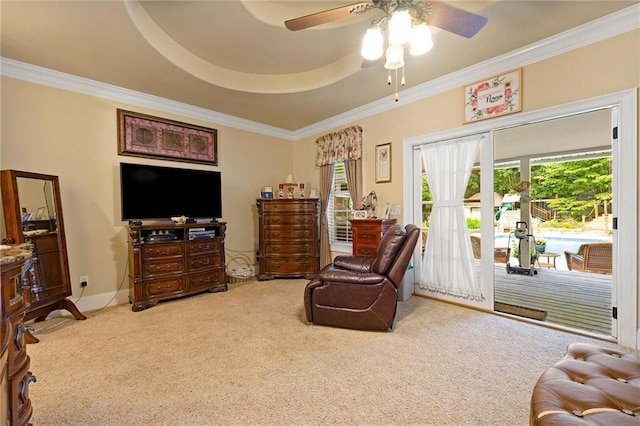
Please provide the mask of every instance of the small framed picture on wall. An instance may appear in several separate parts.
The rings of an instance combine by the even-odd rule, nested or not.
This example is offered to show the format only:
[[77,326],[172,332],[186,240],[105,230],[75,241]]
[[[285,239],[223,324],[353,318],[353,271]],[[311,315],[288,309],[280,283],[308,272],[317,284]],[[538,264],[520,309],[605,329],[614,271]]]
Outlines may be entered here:
[[375,179],[376,183],[380,183],[391,182],[391,143],[387,143],[375,146]]

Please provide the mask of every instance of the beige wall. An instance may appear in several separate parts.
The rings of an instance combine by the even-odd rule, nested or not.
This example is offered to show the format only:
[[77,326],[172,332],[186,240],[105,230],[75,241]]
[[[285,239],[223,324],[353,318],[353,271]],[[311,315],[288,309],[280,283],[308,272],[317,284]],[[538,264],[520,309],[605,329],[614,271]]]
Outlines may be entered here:
[[[565,54],[523,67],[522,99],[523,103],[523,112],[532,111],[627,89],[640,87],[640,31],[634,31]],[[403,191],[402,150],[403,139],[449,130],[463,126],[463,88],[462,87],[432,97],[351,123],[364,126],[364,191],[376,190],[380,203],[402,204]],[[373,162],[375,145],[392,142],[392,183],[375,184]],[[294,143],[294,157],[301,158],[312,152],[315,140],[319,134]],[[307,167],[311,167],[314,162],[306,161]],[[315,174],[318,180],[319,171]]]
[[[90,281],[83,298],[104,294],[110,297],[117,288],[128,289],[128,282],[123,282],[127,258],[125,225],[120,218],[119,162],[133,162],[202,169],[215,169],[222,171],[223,191],[223,220],[227,222],[226,248],[229,256],[243,251],[253,259],[257,246],[257,227],[255,209],[255,201],[263,185],[275,185],[291,173],[293,161],[292,142],[204,122],[196,122],[181,117],[114,103],[106,100],[8,78],[2,78],[2,119],[0,168],[59,175],[73,292],[79,294],[79,276],[88,274]],[[116,108],[121,108],[205,126],[218,129],[219,167],[121,156],[117,154]],[[100,304],[99,298],[94,298],[94,304]]]
[[[523,67],[522,100],[524,113],[595,97],[619,91],[640,87],[640,31],[637,30]],[[365,192],[374,189],[382,203],[387,202],[402,204],[403,195],[402,144],[405,139],[463,127],[463,88],[458,88],[405,106],[401,106],[390,112],[376,115],[349,124],[358,124],[364,127],[364,148]],[[392,142],[392,183],[375,184],[373,161],[375,144]],[[300,152],[309,152],[317,135],[298,142],[294,146],[294,157]],[[638,256],[636,265],[640,264],[640,246],[636,241]],[[635,283],[638,290],[638,306],[640,306],[640,283]],[[640,125],[640,107],[637,121]],[[640,312],[637,312],[638,321],[640,325]]]
[[[292,142],[217,125],[118,104],[106,100],[2,77],[1,146],[0,167],[58,175],[60,180],[74,294],[78,294],[79,275],[90,275],[90,284],[83,297],[110,294],[121,286],[125,290],[126,228],[120,220],[118,162],[135,160],[146,163],[190,167],[186,164],[117,156],[116,108],[123,108],[218,129],[220,166],[223,177],[223,219],[228,222],[227,253],[244,252],[252,257],[257,245],[255,199],[262,185],[276,186],[291,172],[297,182],[304,182],[310,189],[319,187],[319,172],[315,164],[315,140],[318,135]],[[523,74],[523,111],[530,111],[626,89],[640,87],[640,31],[635,31],[524,67]],[[376,190],[380,203],[402,204],[402,139],[460,127],[463,120],[463,92],[459,88],[404,106],[401,101],[397,109],[353,122],[364,127],[364,191]],[[375,184],[373,164],[375,145],[392,142],[392,183]],[[208,166],[192,165],[204,169]]]

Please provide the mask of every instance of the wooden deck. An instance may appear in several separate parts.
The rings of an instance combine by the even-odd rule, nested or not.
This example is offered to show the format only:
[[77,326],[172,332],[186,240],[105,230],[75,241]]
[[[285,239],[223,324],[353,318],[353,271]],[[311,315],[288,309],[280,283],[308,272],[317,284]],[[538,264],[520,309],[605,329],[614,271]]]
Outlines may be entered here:
[[537,274],[532,276],[517,274],[507,274],[505,264],[496,264],[495,271],[495,301],[535,309],[542,310],[547,312],[546,322],[591,332],[606,336],[611,336],[612,286],[612,277],[608,275],[587,273],[541,268],[536,268]]

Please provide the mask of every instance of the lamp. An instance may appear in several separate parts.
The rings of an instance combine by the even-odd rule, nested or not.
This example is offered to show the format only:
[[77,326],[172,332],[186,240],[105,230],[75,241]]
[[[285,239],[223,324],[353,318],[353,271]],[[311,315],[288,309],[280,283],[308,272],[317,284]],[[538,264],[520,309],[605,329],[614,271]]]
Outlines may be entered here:
[[[387,82],[390,86],[393,82],[390,70],[395,70],[395,84],[396,88],[395,101],[399,100],[398,89],[398,70],[402,71],[401,86],[405,86],[404,68],[405,64],[404,57],[404,45],[410,43],[410,54],[414,56],[425,54],[433,47],[431,32],[426,20],[432,13],[432,4],[420,1],[415,3],[411,0],[398,0],[385,3],[385,7],[380,7],[386,12],[386,16],[377,21],[373,22],[365,34],[361,51],[363,58],[367,60],[378,60],[385,51],[385,62],[384,67],[389,70]],[[383,35],[387,36],[387,47],[384,51],[385,41]]]
[[364,36],[363,41],[361,52],[362,57],[368,60],[377,60],[382,56],[383,52],[383,45],[384,41],[382,32],[380,27],[373,27],[368,29]]
[[409,41],[412,27],[412,18],[408,10],[395,10],[391,16],[388,26],[388,32],[389,44],[394,44],[401,45]]
[[429,27],[426,23],[421,23],[412,27],[411,36],[411,43],[410,54],[414,56],[418,56],[423,54],[429,51],[433,46],[431,31]]
[[384,66],[387,69],[391,70],[395,70],[404,67],[405,64],[404,59],[404,49],[402,45],[394,44],[390,44],[386,51],[386,62]]

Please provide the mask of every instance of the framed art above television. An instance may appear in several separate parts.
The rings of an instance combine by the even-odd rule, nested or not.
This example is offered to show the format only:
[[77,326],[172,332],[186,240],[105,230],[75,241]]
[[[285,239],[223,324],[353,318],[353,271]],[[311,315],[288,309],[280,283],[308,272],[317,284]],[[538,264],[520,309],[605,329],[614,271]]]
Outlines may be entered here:
[[148,115],[117,109],[118,129],[118,154],[123,155],[163,159],[167,160],[197,163],[212,165],[218,165],[217,144],[217,130],[204,127],[156,117]]

